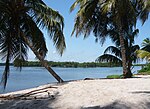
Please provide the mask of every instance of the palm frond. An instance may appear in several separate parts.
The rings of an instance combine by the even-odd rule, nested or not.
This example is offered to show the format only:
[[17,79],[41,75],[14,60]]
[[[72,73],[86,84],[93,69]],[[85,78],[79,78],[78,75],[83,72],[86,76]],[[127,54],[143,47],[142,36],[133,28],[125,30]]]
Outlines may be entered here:
[[141,48],[140,47],[139,45],[133,45],[131,48],[133,52],[133,53]]
[[41,4],[37,3],[39,4],[34,3],[32,6],[31,4],[33,12],[32,10],[31,13],[32,11],[32,16],[34,20],[36,23],[37,24],[42,28],[46,28],[46,29],[48,32],[50,37],[53,41],[55,46],[56,46],[56,48],[61,55],[62,55],[62,54],[66,47],[64,34],[63,33],[64,24],[64,20],[62,16],[56,11],[50,8],[45,5]]
[[139,50],[135,53],[137,53],[137,56],[143,59],[145,59],[149,61],[150,61],[150,52],[143,50]]
[[118,48],[114,46],[110,46],[106,48],[104,52],[104,54],[111,53],[109,54],[113,54],[117,57],[121,58],[121,53],[120,48]]
[[98,62],[111,62],[122,65],[122,63],[121,59],[120,59],[117,57],[109,54],[105,54],[100,56],[95,60]]
[[6,88],[7,80],[8,79],[10,70],[9,65],[9,60],[10,62],[9,57],[10,57],[8,52],[7,57],[5,65],[5,69],[3,73],[2,78],[0,84],[2,84],[3,88],[5,89]]
[[88,0],[76,0],[72,5],[70,8],[70,12],[72,12],[77,6],[82,7],[83,7]]
[[[76,38],[77,37],[81,34],[83,34],[85,39],[86,38],[90,35],[91,32],[93,32],[97,41],[97,38],[99,41],[103,43],[104,42],[106,37],[104,36],[109,33],[106,32],[107,28],[107,24],[108,20],[106,16],[102,16],[100,4],[101,2],[98,0],[89,0],[88,2],[88,0],[83,3],[78,3],[78,4],[80,7],[80,8],[77,13],[77,15],[75,19],[74,30],[73,28],[72,35],[75,34]],[[77,6],[77,2],[75,3]],[[101,22],[102,21],[104,22]]]
[[132,37],[134,37],[138,35],[139,33],[139,29],[138,29],[134,30],[134,32],[132,33]]
[[144,50],[150,52],[150,38],[147,38],[143,40],[142,45],[142,50]]
[[142,23],[143,25],[148,18],[150,10],[150,1],[148,0],[143,1],[145,0],[142,1],[144,2],[141,2],[142,10],[140,14],[140,18],[142,21]]
[[[12,53],[13,55],[13,50],[11,45],[12,45],[11,41],[12,42],[11,38],[12,40],[12,36],[8,33],[10,33],[10,30],[7,30],[7,33],[6,31],[1,33],[5,36],[1,36],[0,34],[0,40],[1,38],[0,45],[0,55],[4,57],[1,58],[5,59],[5,69],[2,76],[1,83],[5,90],[7,82],[7,81],[9,74],[9,64]],[[6,28],[6,26],[4,25],[5,30]],[[12,48],[12,52],[11,50]]]
[[38,28],[36,24],[32,19],[31,17],[27,15],[28,16],[23,19],[24,21],[23,25],[21,29],[24,30],[24,34],[28,37],[28,41],[29,39],[31,44],[32,43],[34,47],[39,53],[43,58],[45,58],[47,51],[48,51],[46,45],[45,39],[43,34],[39,28]]

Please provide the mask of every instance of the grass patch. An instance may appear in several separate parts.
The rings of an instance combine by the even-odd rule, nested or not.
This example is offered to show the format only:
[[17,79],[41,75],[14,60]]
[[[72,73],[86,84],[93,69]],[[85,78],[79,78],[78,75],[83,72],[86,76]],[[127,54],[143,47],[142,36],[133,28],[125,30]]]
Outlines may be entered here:
[[150,71],[145,71],[147,72],[139,72],[136,74],[141,75],[150,75]]
[[110,79],[119,79],[123,78],[123,75],[109,75],[105,78]]

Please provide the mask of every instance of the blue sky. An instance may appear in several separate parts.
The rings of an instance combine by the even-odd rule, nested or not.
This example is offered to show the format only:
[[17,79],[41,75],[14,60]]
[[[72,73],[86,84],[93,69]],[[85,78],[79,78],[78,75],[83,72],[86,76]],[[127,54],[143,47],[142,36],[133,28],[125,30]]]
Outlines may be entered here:
[[[48,49],[48,53],[46,59],[50,61],[67,61],[86,62],[90,62],[95,61],[95,60],[98,56],[102,54],[106,47],[110,46],[108,45],[113,45],[113,43],[108,38],[102,47],[100,43],[95,43],[95,39],[93,35],[91,34],[88,38],[84,39],[83,40],[83,36],[81,36],[77,38],[75,36],[71,36],[71,33],[73,29],[75,14],[76,14],[76,10],[70,14],[69,9],[71,5],[76,0],[43,0],[47,5],[56,10],[64,17],[65,23],[64,33],[67,47],[62,57],[59,55],[58,54],[52,42],[48,37],[47,33],[44,31],[43,31],[46,38],[47,45]],[[150,20],[149,20],[143,25],[145,26],[141,26],[141,24],[139,21],[136,27],[140,29],[140,32],[138,36],[135,40],[135,43],[141,45],[143,39],[147,37],[150,37]],[[29,54],[29,60],[34,60],[35,58],[34,54],[30,51]]]

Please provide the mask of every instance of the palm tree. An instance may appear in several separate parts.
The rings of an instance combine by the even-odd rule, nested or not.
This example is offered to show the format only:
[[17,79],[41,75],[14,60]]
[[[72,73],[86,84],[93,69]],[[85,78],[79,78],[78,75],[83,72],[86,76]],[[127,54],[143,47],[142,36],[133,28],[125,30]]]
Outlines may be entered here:
[[[125,47],[128,52],[126,52],[127,63],[128,73],[129,71],[131,76],[132,76],[131,69],[133,61],[135,63],[136,63],[138,59],[136,55],[136,51],[140,49],[139,45],[133,45],[134,43],[134,39],[137,35],[139,32],[139,31],[137,28],[133,33],[131,29],[131,33],[130,31],[129,34],[127,34],[125,42]],[[103,55],[99,56],[96,60],[98,62],[109,62],[113,63],[112,62],[117,64],[122,65],[122,61],[121,48],[118,44],[120,44],[119,42],[119,38],[116,38],[116,40],[115,45],[117,46],[110,46],[106,48]]]
[[[96,60],[98,62],[107,62],[114,63],[120,65],[122,65],[122,59],[120,47],[110,46],[106,48],[103,55],[99,56]],[[130,60],[128,63],[128,68],[130,72],[131,70],[129,69],[131,69],[133,61],[135,63],[138,58],[137,57],[135,52],[137,51],[135,50],[139,50],[140,46],[139,48],[139,45],[133,45],[135,46],[131,46],[130,49],[131,50],[132,50],[130,54],[128,51],[127,57],[130,57],[131,62]]]
[[132,0],[88,0],[76,0],[73,5],[72,5],[70,10],[73,11],[78,5],[79,7],[79,9],[76,16],[73,33],[72,34],[76,33],[76,37],[77,36],[83,33],[85,38],[86,37],[89,36],[91,32],[93,32],[97,41],[98,39],[103,43],[105,40],[106,36],[111,35],[113,30],[116,30],[119,36],[119,41],[121,49],[122,60],[123,72],[124,77],[131,77],[130,74],[130,72],[128,72],[127,63],[126,51],[124,39],[125,37],[125,33],[126,35],[130,28],[136,25],[138,11],[136,9],[136,2]]
[[1,58],[6,61],[5,69],[2,78],[2,82],[4,86],[4,88],[6,87],[7,79],[9,75],[9,65],[10,61],[15,61],[13,60],[18,59],[22,61],[27,60],[27,52],[29,47],[40,61],[45,68],[53,75],[58,82],[63,82],[63,81],[48,65],[47,61],[44,61],[45,55],[46,57],[47,49],[45,39],[43,34],[41,30],[39,29],[46,29],[49,34],[49,35],[61,56],[66,46],[65,44],[65,40],[63,32],[64,23],[63,22],[64,20],[62,16],[56,11],[50,8],[41,0],[0,0],[0,14],[1,12],[0,21],[0,55],[4,57]]
[[143,48],[141,50],[137,50],[137,56],[143,59],[147,59],[145,60],[150,61],[150,38],[147,38],[143,40],[142,45]]

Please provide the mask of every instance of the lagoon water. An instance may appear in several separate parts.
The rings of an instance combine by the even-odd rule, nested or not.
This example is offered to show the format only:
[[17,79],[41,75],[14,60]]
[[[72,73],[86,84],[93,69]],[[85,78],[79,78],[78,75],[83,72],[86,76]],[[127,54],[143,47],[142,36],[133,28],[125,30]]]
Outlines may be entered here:
[[[5,92],[2,91],[2,87],[0,87],[0,93],[5,93],[20,90],[35,87],[41,85],[50,83],[57,82],[45,68],[41,67],[23,67],[21,73],[20,70],[16,68],[11,66],[10,73],[6,89],[5,88]],[[72,80],[76,80],[88,78],[104,78],[108,75],[117,74],[121,74],[122,72],[122,68],[120,67],[106,67],[88,68],[60,68],[56,67],[52,69],[65,81]],[[140,66],[136,66],[132,71],[133,73],[137,73],[137,70],[140,70],[141,68]],[[4,67],[0,66],[0,79],[2,76],[2,72],[3,74]]]

